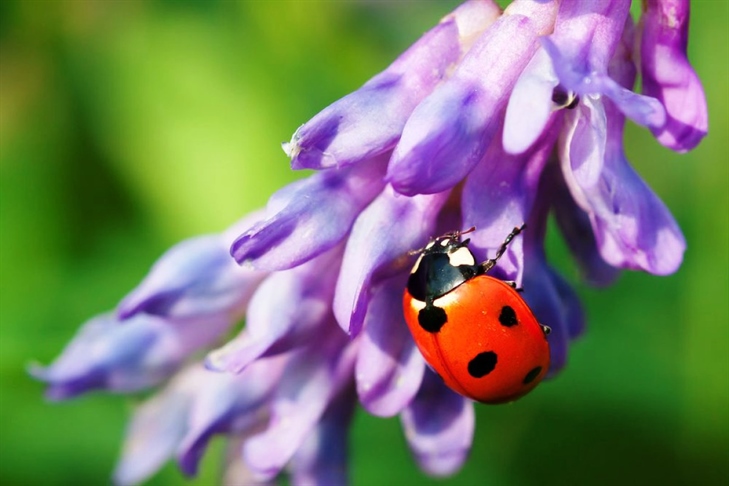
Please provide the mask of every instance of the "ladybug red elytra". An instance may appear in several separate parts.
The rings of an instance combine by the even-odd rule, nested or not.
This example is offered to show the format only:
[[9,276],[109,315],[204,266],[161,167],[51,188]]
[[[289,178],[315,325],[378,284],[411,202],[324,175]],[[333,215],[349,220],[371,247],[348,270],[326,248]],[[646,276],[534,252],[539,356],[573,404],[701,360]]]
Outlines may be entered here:
[[469,240],[461,241],[461,236],[474,230],[450,233],[433,240],[424,248],[412,253],[420,255],[410,275],[403,299],[404,316],[416,343],[428,364],[438,373],[449,387],[462,395],[483,403],[502,403],[512,401],[531,391],[546,375],[550,362],[550,351],[546,336],[550,329],[540,324],[512,282],[508,282],[486,275],[495,265],[513,238],[524,229],[523,225],[509,234],[493,259],[478,264],[468,246]]

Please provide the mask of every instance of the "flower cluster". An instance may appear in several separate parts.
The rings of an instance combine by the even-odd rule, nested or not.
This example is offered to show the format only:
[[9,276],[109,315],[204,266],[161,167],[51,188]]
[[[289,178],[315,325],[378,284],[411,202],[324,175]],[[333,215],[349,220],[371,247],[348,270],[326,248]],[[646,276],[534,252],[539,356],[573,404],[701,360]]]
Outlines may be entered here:
[[[428,473],[445,476],[459,469],[468,454],[474,428],[473,403],[448,389],[425,364],[406,327],[402,312],[402,294],[413,258],[409,253],[441,233],[474,226],[470,247],[481,261],[493,255],[512,228],[526,222],[529,229],[511,244],[495,270],[500,277],[517,281],[539,321],[550,325],[551,376],[564,367],[569,342],[583,331],[583,315],[575,292],[546,261],[543,245],[547,217],[552,212],[587,281],[607,285],[622,267],[663,275],[677,270],[686,243],[672,215],[627,162],[621,140],[626,117],[650,129],[660,143],[678,152],[692,149],[708,131],[704,92],[687,59],[688,0],[645,0],[637,29],[630,16],[630,0],[515,0],[503,11],[490,0],[469,0],[440,21],[386,69],[300,127],[284,147],[294,169],[316,169],[314,175],[279,190],[265,207],[220,234],[191,239],[171,248],[115,310],[87,322],[62,354],[48,367],[33,366],[31,374],[48,383],[48,397],[62,400],[97,388],[125,394],[160,386],[134,413],[114,479],[119,484],[140,483],[173,456],[186,474],[194,474],[211,435],[224,434],[230,439],[225,479],[234,484],[274,480],[287,467],[294,484],[341,484],[346,482],[347,427],[358,402],[374,416],[399,416],[408,442],[419,465]],[[246,324],[238,336],[199,361],[200,351],[208,352],[244,317]],[[632,92],[637,70],[641,73],[643,94]]]

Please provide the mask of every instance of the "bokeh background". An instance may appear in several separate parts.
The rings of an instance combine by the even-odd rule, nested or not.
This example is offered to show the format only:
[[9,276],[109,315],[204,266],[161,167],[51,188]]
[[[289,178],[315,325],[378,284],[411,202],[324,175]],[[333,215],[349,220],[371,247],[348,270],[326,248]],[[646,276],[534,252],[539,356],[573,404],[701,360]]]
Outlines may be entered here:
[[[458,2],[273,1],[1,0],[0,5],[0,413],[0,485],[108,484],[125,424],[136,399],[97,394],[57,405],[44,402],[41,385],[28,378],[24,367],[33,360],[48,364],[88,317],[113,307],[167,247],[191,235],[220,230],[250,210],[262,206],[275,189],[305,174],[291,172],[280,146],[302,122],[379,71]],[[723,0],[693,1],[690,56],[703,81],[710,105],[710,134],[694,152],[681,156],[659,146],[647,131],[629,124],[625,148],[636,167],[672,210],[684,230],[689,244],[682,270],[666,279],[628,271],[609,289],[593,289],[582,285],[561,239],[553,233],[548,239],[550,258],[577,287],[589,318],[587,334],[572,346],[569,365],[562,374],[522,401],[506,406],[479,406],[472,457],[460,473],[446,480],[431,479],[419,471],[410,457],[397,419],[383,420],[358,412],[351,438],[351,472],[353,485],[705,484],[729,484],[729,9]],[[216,484],[221,446],[214,440],[195,485]],[[184,482],[175,465],[168,465],[149,484],[165,485]]]

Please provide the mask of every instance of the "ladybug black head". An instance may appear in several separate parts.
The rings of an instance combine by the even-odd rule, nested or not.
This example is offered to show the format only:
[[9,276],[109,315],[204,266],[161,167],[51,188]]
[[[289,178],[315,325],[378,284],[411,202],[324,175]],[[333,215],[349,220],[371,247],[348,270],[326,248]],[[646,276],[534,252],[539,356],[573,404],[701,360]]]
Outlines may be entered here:
[[409,277],[407,288],[412,297],[423,302],[431,302],[456,288],[479,273],[479,269],[474,256],[468,248],[469,239],[461,241],[461,235],[474,230],[470,229],[466,231],[449,233],[433,240],[424,248],[418,251],[420,255]]

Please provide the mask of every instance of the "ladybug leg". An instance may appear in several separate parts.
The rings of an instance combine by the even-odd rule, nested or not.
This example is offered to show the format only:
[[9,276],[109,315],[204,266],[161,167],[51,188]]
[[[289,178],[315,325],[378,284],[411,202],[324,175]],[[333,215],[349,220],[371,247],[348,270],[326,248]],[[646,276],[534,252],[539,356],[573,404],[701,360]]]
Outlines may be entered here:
[[545,336],[549,335],[551,332],[551,328],[548,326],[540,324],[541,327],[543,331]]
[[515,227],[511,232],[506,238],[498,250],[494,258],[487,260],[480,265],[482,273],[486,273],[495,266],[499,258],[503,255],[507,248],[509,243],[526,228],[526,224],[523,224],[519,227]]
[[517,285],[515,281],[503,281],[511,287],[518,292],[523,292],[524,290],[523,288],[519,287],[517,287]]

